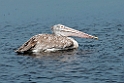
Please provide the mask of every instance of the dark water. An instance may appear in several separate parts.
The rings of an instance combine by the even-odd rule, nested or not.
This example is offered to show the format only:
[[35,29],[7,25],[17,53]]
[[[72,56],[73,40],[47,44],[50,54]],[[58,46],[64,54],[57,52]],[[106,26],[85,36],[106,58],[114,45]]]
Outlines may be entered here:
[[[0,0],[0,58],[0,83],[124,83],[124,4],[123,0],[66,0],[37,0],[19,0],[21,1],[13,0]],[[15,48],[16,49],[26,41],[32,36],[41,33],[51,33],[50,28],[52,25],[60,23],[74,28],[88,33],[99,37],[99,40],[86,39],[74,38],[79,42],[80,46],[78,49],[72,51],[55,53],[45,53],[37,55],[19,55],[14,52]]]

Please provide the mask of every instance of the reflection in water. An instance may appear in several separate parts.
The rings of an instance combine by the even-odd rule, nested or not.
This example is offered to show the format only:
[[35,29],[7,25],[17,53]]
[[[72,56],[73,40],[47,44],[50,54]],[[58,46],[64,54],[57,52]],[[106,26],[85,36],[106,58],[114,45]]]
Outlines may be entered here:
[[[32,54],[33,55],[29,54],[24,55],[24,58],[19,60],[18,61],[19,65],[21,65],[21,68],[23,72],[20,76],[20,77],[24,77],[28,79],[33,80],[33,79],[45,81],[48,80],[50,81],[59,79],[61,83],[62,82],[66,82],[66,81],[70,82],[75,81],[75,79],[89,78],[87,77],[89,76],[85,75],[89,70],[87,69],[90,69],[87,65],[84,64],[87,63],[90,61],[88,59],[90,55],[87,53],[91,52],[90,53],[92,52],[89,50],[88,51],[79,50],[75,49],[77,50],[62,51],[54,53],[48,53]],[[22,54],[18,55],[21,56],[22,56]],[[81,63],[85,63],[83,64]],[[25,72],[26,70],[26,74]]]
[[31,53],[17,54],[20,56],[29,56],[35,58],[40,58],[38,59],[42,58],[41,59],[45,57],[48,57],[54,59],[62,59],[59,61],[70,61],[73,55],[74,56],[80,55],[87,56],[85,55],[89,56],[86,54],[91,54],[95,51],[91,50],[83,50],[79,49],[81,50],[75,49],[72,50],[64,51],[51,52],[47,52],[35,53]]

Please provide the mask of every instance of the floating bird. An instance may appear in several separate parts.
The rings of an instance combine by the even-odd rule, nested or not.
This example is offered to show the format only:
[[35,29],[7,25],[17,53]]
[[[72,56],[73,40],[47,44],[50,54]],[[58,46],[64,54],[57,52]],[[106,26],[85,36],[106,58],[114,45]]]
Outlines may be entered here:
[[82,38],[87,38],[98,39],[98,37],[93,36],[83,32],[73,29],[61,24],[56,24],[58,25],[55,25],[51,28],[53,32],[53,34],[39,34],[32,37],[19,48],[14,52],[20,53],[31,52],[35,53],[44,52],[53,52],[61,50],[66,50],[78,48],[79,45],[78,45],[77,41],[70,37],[70,36],[74,36]]

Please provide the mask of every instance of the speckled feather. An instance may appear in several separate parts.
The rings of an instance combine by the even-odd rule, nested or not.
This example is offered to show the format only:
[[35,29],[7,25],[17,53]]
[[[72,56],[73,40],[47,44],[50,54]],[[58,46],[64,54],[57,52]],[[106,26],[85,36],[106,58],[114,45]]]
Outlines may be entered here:
[[59,50],[59,49],[63,50],[61,49],[66,50],[64,49],[68,50],[66,49],[72,49],[73,47],[73,42],[68,38],[70,37],[63,36],[59,36],[52,34],[40,34],[36,35],[32,37],[26,42],[18,49],[17,48],[16,52],[23,52],[32,50],[36,50],[37,49],[41,51],[47,51],[45,50],[54,48]]

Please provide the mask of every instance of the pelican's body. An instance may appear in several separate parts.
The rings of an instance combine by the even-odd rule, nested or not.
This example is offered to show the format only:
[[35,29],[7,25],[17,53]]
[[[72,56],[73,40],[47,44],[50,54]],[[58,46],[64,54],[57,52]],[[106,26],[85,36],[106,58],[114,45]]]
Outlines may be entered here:
[[85,38],[97,38],[97,37],[90,35],[87,34],[83,32],[70,28],[60,24],[56,25],[55,24],[52,28],[53,32],[53,34],[39,34],[32,37],[19,48],[16,51],[16,52],[21,53],[27,52],[29,51],[37,53],[38,52],[51,52],[55,51],[53,52],[60,50],[65,50],[78,48],[78,45],[77,41],[76,41],[72,38],[67,36],[75,36]]

